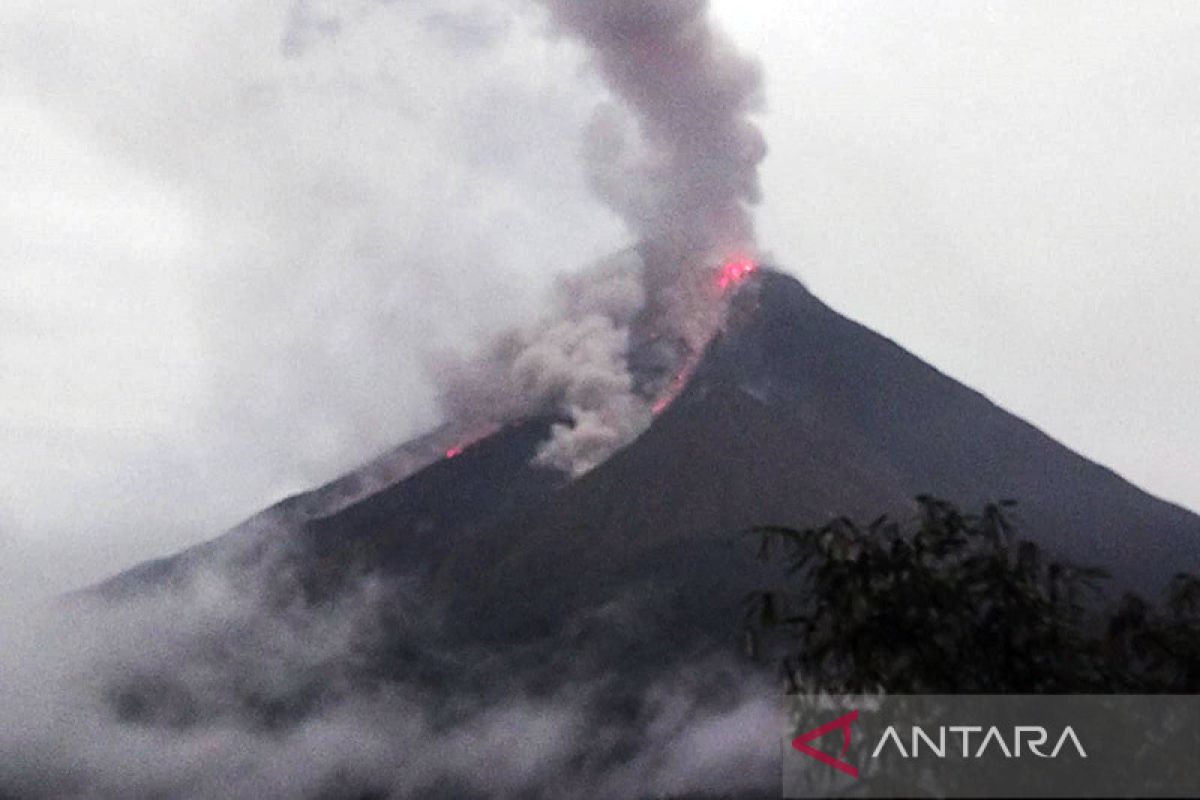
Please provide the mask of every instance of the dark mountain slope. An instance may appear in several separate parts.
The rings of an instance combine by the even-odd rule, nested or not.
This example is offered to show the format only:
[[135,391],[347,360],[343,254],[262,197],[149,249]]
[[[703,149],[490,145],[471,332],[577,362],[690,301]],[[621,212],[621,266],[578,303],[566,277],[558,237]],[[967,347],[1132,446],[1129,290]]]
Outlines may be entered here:
[[467,448],[453,458],[444,458],[407,479],[331,515],[315,518],[297,531],[289,545],[290,558],[310,589],[322,596],[344,579],[371,573],[422,576],[443,560],[469,533],[498,519],[507,519],[525,506],[544,503],[565,480],[558,471],[531,465],[540,443],[549,436],[553,419],[536,419],[504,429]]
[[1156,499],[1078,455],[874,333],[836,314],[789,277],[767,272],[739,295],[728,333],[714,342],[685,392],[641,439],[534,511],[479,531],[471,544],[453,549],[441,571],[441,595],[478,631],[528,635],[553,631],[557,621],[632,592],[673,591],[689,599],[672,603],[673,627],[686,621],[698,633],[728,635],[736,625],[738,601],[763,578],[730,542],[733,532],[761,523],[814,524],[842,514],[868,519],[884,511],[905,511],[912,496],[928,492],[966,505],[1009,497],[1019,500],[1022,533],[1041,542],[1051,552],[1109,568],[1120,582],[1153,597],[1174,572],[1200,565],[1200,517]]
[[[760,308],[740,332],[717,345],[712,380],[732,373],[745,380],[766,374],[780,382],[779,398],[816,404],[860,435],[903,479],[907,493],[928,492],[968,505],[987,499],[1011,497],[1020,501],[1025,532],[1053,549],[1085,562],[1094,561],[1110,567],[1122,582],[1154,593],[1176,570],[1200,567],[1200,516],[1146,494],[1114,473],[1082,457],[878,335],[828,309],[795,282],[779,275],[767,274]],[[756,353],[764,354],[759,366],[750,366]]]
[[[1022,531],[1058,554],[1111,569],[1120,584],[1154,596],[1174,572],[1200,566],[1200,517],[1152,497],[1080,456],[885,339],[832,311],[790,277],[764,270],[734,297],[728,331],[714,341],[681,396],[640,439],[572,484],[528,465],[550,422],[530,421],[489,436],[455,459],[443,459],[356,502],[327,504],[259,533],[254,541],[281,543],[310,590],[327,591],[359,572],[434,575],[430,598],[470,637],[551,635],[566,621],[619,598],[655,596],[670,609],[674,629],[724,638],[737,626],[737,604],[763,577],[731,543],[737,531],[760,522],[810,526],[839,514],[870,518],[885,511],[906,511],[914,494],[931,493],[965,505],[1008,497],[1019,500]],[[105,587],[151,584],[178,570],[178,558],[135,570]],[[200,547],[184,555],[193,562],[206,551]]]

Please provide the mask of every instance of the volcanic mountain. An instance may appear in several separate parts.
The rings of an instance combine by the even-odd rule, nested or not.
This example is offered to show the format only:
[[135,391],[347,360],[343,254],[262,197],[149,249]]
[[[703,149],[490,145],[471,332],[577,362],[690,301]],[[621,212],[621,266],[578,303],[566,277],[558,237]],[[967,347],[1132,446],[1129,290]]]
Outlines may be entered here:
[[[697,787],[778,795],[777,684],[738,648],[747,594],[772,587],[780,576],[754,558],[753,524],[811,526],[838,516],[912,515],[916,494],[931,494],[970,508],[997,499],[1016,499],[1019,531],[1055,555],[1109,569],[1115,586],[1155,598],[1173,574],[1200,566],[1200,517],[1151,496],[1082,457],[881,337],[829,309],[790,276],[760,268],[730,291],[725,327],[711,342],[681,390],[636,440],[578,479],[539,464],[538,451],[562,419],[552,412],[490,430],[441,429],[398,447],[343,478],[273,506],[208,544],[134,568],[83,594],[82,612],[100,608],[94,627],[105,632],[101,662],[86,661],[87,686],[100,686],[105,703],[90,694],[78,701],[116,741],[146,735],[177,748],[163,764],[166,796],[185,795],[177,775],[209,775],[189,791],[221,793],[233,779],[278,794],[277,762],[303,766],[313,775],[296,789],[323,797],[690,796]],[[229,754],[188,773],[186,755],[229,741]],[[54,780],[91,788],[96,774],[70,760]],[[48,796],[46,773],[35,760],[20,796]],[[454,761],[462,740],[493,754],[492,761]]]
[[1109,569],[1118,585],[1154,597],[1174,573],[1200,566],[1200,517],[1140,490],[1109,470],[1089,461],[873,332],[831,311],[793,278],[763,269],[735,294],[727,328],[713,341],[683,391],[638,440],[574,482],[532,462],[554,419],[539,417],[508,426],[447,455],[430,438],[409,443],[357,473],[276,506],[213,543],[136,568],[99,587],[110,598],[182,580],[199,564],[253,565],[281,549],[284,561],[260,565],[270,573],[285,568],[309,599],[329,597],[361,575],[420,579],[424,604],[461,635],[478,643],[555,637],[580,618],[631,596],[654,597],[670,617],[671,642],[734,641],[740,600],[763,577],[736,545],[737,532],[756,524],[812,525],[843,515],[869,520],[883,512],[906,513],[916,494],[927,493],[968,506],[1002,498],[1016,499],[1021,532],[1057,555]]

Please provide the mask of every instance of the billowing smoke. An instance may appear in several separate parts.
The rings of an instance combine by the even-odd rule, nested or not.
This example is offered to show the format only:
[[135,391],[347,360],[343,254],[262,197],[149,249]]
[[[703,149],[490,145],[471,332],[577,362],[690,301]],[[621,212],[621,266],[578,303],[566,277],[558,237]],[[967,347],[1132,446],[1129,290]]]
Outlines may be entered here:
[[[764,138],[748,117],[761,103],[762,76],[756,63],[738,54],[709,21],[707,0],[610,0],[582,3],[571,0],[543,0],[559,28],[585,42],[596,65],[624,108],[599,108],[588,133],[586,158],[595,191],[620,215],[638,237],[646,255],[651,294],[669,288],[684,273],[754,252],[754,229],[748,206],[759,201],[758,166],[766,154]],[[637,129],[632,130],[622,110],[631,113]]]
[[558,425],[537,458],[541,463],[577,475],[586,471],[641,432],[651,419],[649,405],[636,389],[628,361],[632,325],[644,307],[645,298],[640,273],[640,260],[631,252],[610,259],[586,271],[559,278],[549,314],[543,319],[497,338],[476,358],[462,362],[442,356],[438,375],[443,387],[443,400],[453,420],[468,420],[473,426],[551,412],[570,419]]
[[[636,250],[562,282],[554,311],[535,326],[512,332],[491,345],[473,362],[442,370],[439,377],[452,419],[502,421],[542,411],[566,416],[538,457],[540,462],[579,476],[642,432],[655,411],[663,407],[721,321],[721,285],[712,279],[712,270],[724,262],[742,262],[756,252],[750,206],[759,200],[758,166],[765,155],[764,138],[748,117],[760,106],[761,76],[756,63],[738,54],[709,22],[707,0],[542,0],[556,29],[585,43],[593,63],[620,102],[599,107],[585,135],[584,161],[595,193],[624,220],[637,241]],[[636,354],[643,372],[630,368]]]

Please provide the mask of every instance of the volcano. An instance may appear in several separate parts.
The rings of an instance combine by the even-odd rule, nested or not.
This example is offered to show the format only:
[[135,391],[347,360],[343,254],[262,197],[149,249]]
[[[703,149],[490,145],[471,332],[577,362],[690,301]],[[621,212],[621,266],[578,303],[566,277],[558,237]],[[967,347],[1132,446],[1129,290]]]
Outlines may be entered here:
[[362,470],[267,510],[215,542],[135,568],[97,587],[108,598],[142,594],[183,582],[200,566],[259,570],[258,579],[278,593],[299,592],[309,601],[328,599],[363,576],[421,582],[421,607],[445,623],[456,639],[477,644],[553,642],[597,611],[631,600],[649,605],[661,628],[640,657],[658,663],[664,654],[735,643],[741,599],[765,578],[738,542],[738,532],[758,524],[815,525],[841,515],[868,520],[882,513],[907,514],[917,493],[931,494],[967,506],[1005,498],[1017,500],[1020,531],[1055,555],[1109,569],[1117,587],[1155,597],[1174,573],[1200,565],[1200,516],[1144,493],[1114,473],[1080,456],[872,331],[832,311],[792,277],[763,268],[732,296],[728,326],[712,342],[683,390],[640,438],[576,481],[537,465],[533,457],[557,418],[525,419],[446,453],[444,431],[403,445]]
[[290,558],[304,566],[311,584],[333,584],[363,572],[427,577],[439,598],[454,605],[461,595],[485,595],[490,605],[523,604],[534,616],[570,596],[572,605],[587,606],[639,575],[666,585],[688,577],[677,565],[740,530],[759,524],[813,525],[837,516],[869,516],[912,509],[911,497],[925,492],[966,506],[1003,498],[1016,499],[1021,531],[1055,554],[1108,568],[1121,585],[1153,595],[1176,572],[1200,565],[1200,517],[1140,490],[1108,469],[1091,462],[880,336],[831,310],[790,276],[764,268],[733,297],[729,325],[711,344],[682,392],[638,440],[577,481],[531,463],[555,417],[527,419],[447,451],[445,430],[414,440],[333,483],[283,501],[209,544],[134,568],[98,587],[110,598],[179,580],[196,563],[220,557],[254,561],[254,550],[286,539]]
[[[1053,555],[1109,569],[1115,589],[1155,597],[1175,573],[1200,565],[1200,516],[1149,495],[822,303],[794,278],[764,268],[740,271],[728,294],[727,322],[644,434],[576,479],[539,461],[538,451],[564,419],[551,412],[483,431],[443,428],[400,446],[336,481],[268,508],[223,536],[172,557],[142,564],[82,594],[93,605],[109,608],[205,605],[212,574],[238,588],[233,614],[170,625],[164,636],[184,643],[153,645],[147,665],[140,649],[106,679],[108,702],[120,723],[180,735],[223,723],[243,741],[274,741],[342,708],[373,707],[389,696],[417,693],[423,705],[386,719],[432,719],[415,742],[490,720],[522,698],[568,698],[588,721],[553,777],[537,772],[513,796],[561,796],[564,779],[578,796],[677,796],[685,783],[638,780],[630,790],[621,776],[644,769],[659,776],[675,757],[674,740],[736,744],[736,765],[693,780],[692,787],[735,776],[729,787],[778,794],[778,746],[770,716],[739,716],[739,709],[773,707],[779,688],[739,650],[746,595],[781,578],[755,559],[747,528],[767,523],[806,528],[842,515],[862,519],[914,513],[916,494],[931,494],[968,507],[999,499],[1016,499],[1019,531]],[[317,620],[366,596],[368,616],[335,623],[346,635],[344,652],[311,646],[293,622]],[[382,785],[367,777],[319,797],[392,797],[395,773]],[[496,729],[500,744],[542,731],[539,711]],[[463,785],[417,784],[414,796],[475,797]],[[487,770],[469,784],[485,796],[501,794]],[[676,714],[669,698],[682,682],[688,711]],[[300,643],[300,657],[277,656],[280,643]],[[343,758],[327,768],[328,775],[349,775]],[[695,738],[677,721],[701,718]]]

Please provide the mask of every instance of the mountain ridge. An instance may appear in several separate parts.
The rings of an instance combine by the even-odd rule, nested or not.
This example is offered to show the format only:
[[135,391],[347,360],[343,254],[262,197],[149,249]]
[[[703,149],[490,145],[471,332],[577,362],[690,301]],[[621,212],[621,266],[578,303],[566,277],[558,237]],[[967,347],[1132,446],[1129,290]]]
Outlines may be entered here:
[[[635,554],[645,551],[675,552],[692,542],[725,535],[759,522],[810,526],[840,515],[866,517],[909,511],[915,494],[931,493],[966,506],[1009,497],[1018,500],[1022,531],[1058,555],[1111,569],[1120,584],[1153,596],[1173,573],[1200,564],[1200,516],[1139,490],[1116,473],[1084,457],[878,334],[836,313],[792,277],[763,268],[731,297],[728,328],[715,337],[679,396],[638,439],[574,482],[530,463],[554,418],[526,420],[485,437],[451,459],[440,455],[446,439],[435,434],[416,440],[429,463],[364,492],[352,474],[286,501],[251,519],[254,540],[287,540],[292,565],[302,564],[310,582],[322,582],[321,571],[429,575],[442,608],[463,610],[459,590],[488,594],[496,605],[531,596],[531,583],[570,587],[570,595],[639,572]],[[137,567],[101,585],[113,597],[178,572],[217,546],[210,542],[177,556]],[[581,574],[565,566],[588,559],[593,572]],[[563,599],[553,590],[538,602],[550,607]]]

